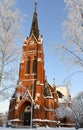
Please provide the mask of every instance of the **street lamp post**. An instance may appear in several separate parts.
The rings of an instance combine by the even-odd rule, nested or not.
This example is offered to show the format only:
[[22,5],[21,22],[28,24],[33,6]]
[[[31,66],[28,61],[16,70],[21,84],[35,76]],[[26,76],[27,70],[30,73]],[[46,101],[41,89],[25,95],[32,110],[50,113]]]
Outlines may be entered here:
[[30,125],[32,129],[33,126],[33,106],[34,100],[33,99],[34,87],[34,77],[33,79],[33,83],[32,88],[31,101],[31,122]]

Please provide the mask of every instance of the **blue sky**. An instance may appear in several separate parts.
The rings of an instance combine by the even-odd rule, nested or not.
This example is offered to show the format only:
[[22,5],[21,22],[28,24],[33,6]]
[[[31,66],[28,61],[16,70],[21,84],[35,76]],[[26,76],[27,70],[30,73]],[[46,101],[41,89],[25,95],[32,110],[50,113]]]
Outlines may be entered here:
[[[71,69],[67,69],[67,65],[61,62],[58,56],[53,54],[52,49],[52,44],[57,42],[58,43],[65,43],[65,42],[63,38],[63,29],[62,24],[67,18],[67,12],[65,8],[64,0],[38,0],[37,10],[38,16],[38,21],[40,33],[41,34],[43,35],[43,45],[44,49],[45,67],[45,71],[48,81],[52,86],[53,82],[53,78],[55,78],[56,84],[57,85],[63,85],[63,82],[67,75],[68,75],[75,70]],[[24,35],[29,36],[31,26],[32,22],[33,15],[34,9],[34,1],[36,0],[16,0],[17,7],[21,12],[22,14],[26,14],[25,21],[24,19],[23,25],[24,27],[22,31],[23,33],[22,39],[24,40]],[[71,83],[70,89],[72,97],[73,97],[78,93],[83,90],[83,74],[81,73],[80,73],[72,76],[70,81]],[[21,45],[22,47],[23,43],[24,42],[19,40],[20,47]],[[2,107],[1,109],[3,109]],[[5,108],[6,110],[6,107]]]
[[[45,65],[45,69],[48,81],[51,85],[53,82],[53,78],[55,78],[57,84],[62,84],[62,82],[65,76],[65,71],[64,64],[59,61],[58,57],[55,56],[52,51],[52,44],[56,42],[60,42],[59,43],[63,41],[62,32],[62,20],[63,22],[65,18],[66,20],[66,16],[65,5],[63,1],[64,0],[48,0],[48,3],[45,2],[45,0],[39,0],[38,2],[37,9],[38,17],[38,21],[40,33],[41,34],[43,35],[43,43],[44,49]],[[27,15],[25,19],[23,33],[23,38],[24,40],[24,35],[29,36],[31,26],[32,22],[33,15],[34,9],[34,0],[17,0],[17,6],[21,11],[22,13]],[[64,76],[64,77],[62,76],[63,74]],[[22,43],[21,44],[22,46]]]
[[[42,0],[38,0],[37,10],[38,16],[38,21],[40,33],[41,34],[43,35],[43,43],[44,49],[45,65],[45,69],[47,78],[49,83],[52,84],[53,84],[53,78],[55,78],[56,84],[57,85],[63,85],[63,82],[66,77],[67,76],[71,73],[75,71],[75,69],[68,69],[66,64],[62,63],[57,55],[54,55],[53,51],[52,53],[52,44],[57,42],[58,43],[64,43],[67,41],[64,41],[63,36],[63,28],[62,24],[67,18],[67,13],[66,6],[64,2],[64,0],[47,0],[49,1]],[[33,15],[34,9],[34,4],[35,0],[16,0],[17,2],[17,8],[19,8],[22,13],[27,15],[25,19],[23,33],[23,38],[21,39],[24,39],[24,35],[30,36],[29,35],[32,22]],[[83,89],[82,88],[83,82],[82,84],[83,78],[82,80],[83,74],[81,73],[77,74],[72,76],[70,81],[71,83],[70,89],[72,96],[74,96],[79,92]],[[21,44],[22,46],[22,43]]]

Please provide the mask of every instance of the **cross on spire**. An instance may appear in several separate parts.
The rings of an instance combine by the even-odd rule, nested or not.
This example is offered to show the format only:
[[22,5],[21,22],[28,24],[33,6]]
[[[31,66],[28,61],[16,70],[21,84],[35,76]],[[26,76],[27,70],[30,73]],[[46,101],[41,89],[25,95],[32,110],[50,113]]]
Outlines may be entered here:
[[35,1],[35,11],[37,9],[37,5],[38,1],[36,0]]

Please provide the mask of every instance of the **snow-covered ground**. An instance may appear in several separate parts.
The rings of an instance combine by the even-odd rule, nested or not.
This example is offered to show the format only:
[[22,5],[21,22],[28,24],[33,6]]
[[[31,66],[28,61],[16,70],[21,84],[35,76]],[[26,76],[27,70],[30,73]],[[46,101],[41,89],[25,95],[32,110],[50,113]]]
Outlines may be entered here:
[[[32,130],[49,130],[47,129],[52,130],[77,130],[74,128],[62,128],[64,127],[60,128],[61,127],[57,128],[47,128],[39,127],[41,128],[36,128],[38,129],[34,128]],[[30,128],[12,128],[0,127],[0,130],[26,130],[26,129],[30,130],[32,129]],[[83,128],[79,128],[81,129],[77,129],[79,130],[83,130]]]

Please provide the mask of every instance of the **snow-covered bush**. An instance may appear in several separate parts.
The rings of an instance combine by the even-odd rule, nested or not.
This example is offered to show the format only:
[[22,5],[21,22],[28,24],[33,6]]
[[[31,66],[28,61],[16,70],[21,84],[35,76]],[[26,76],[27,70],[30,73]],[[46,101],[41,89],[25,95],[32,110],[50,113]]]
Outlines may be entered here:
[[69,118],[73,119],[73,115],[71,107],[68,106],[63,104],[59,104],[59,107],[55,110],[56,116],[56,117],[61,118]]

